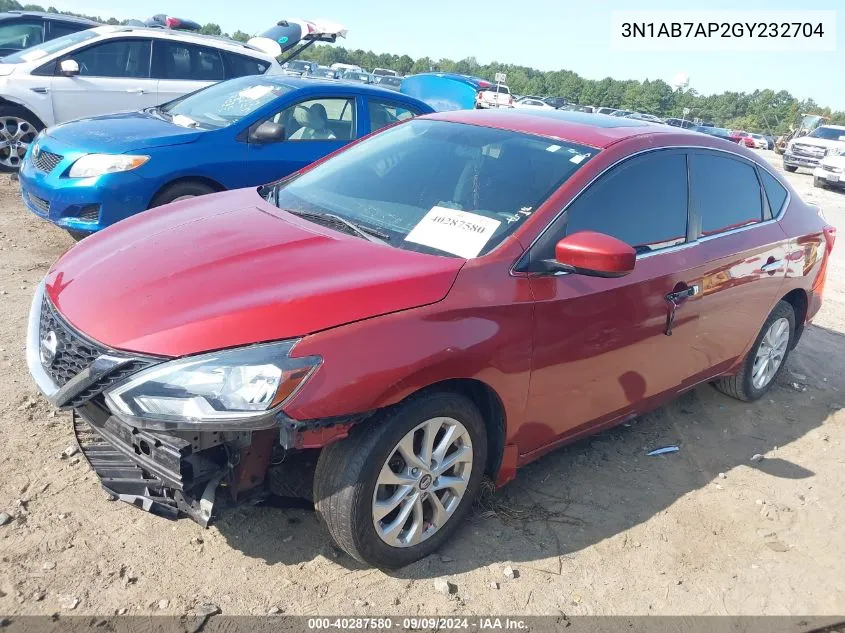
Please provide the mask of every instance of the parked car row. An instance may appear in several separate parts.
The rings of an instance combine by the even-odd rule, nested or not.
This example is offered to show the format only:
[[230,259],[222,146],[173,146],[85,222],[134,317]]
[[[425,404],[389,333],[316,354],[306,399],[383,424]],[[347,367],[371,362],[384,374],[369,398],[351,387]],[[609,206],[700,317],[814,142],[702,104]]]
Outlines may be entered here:
[[33,379],[52,405],[69,410],[82,454],[110,493],[133,506],[167,517],[188,516],[205,526],[230,505],[262,502],[271,494],[311,499],[336,543],[355,559],[376,567],[397,568],[428,556],[455,533],[486,477],[503,486],[525,465],[553,449],[644,413],[705,381],[738,400],[755,401],[769,390],[820,304],[835,230],[756,154],[736,143],[631,116],[602,116],[551,103],[516,107],[508,88],[463,75],[428,73],[399,82],[430,102],[351,77],[362,69],[344,68],[341,82],[301,76],[250,44],[155,29],[100,27],[43,43],[0,60],[0,92],[5,97],[0,146],[11,168],[20,163],[20,191],[28,210],[84,239],[55,262],[35,291],[28,324],[26,361]]
[[390,69],[380,68],[375,68],[372,72],[368,72],[360,67],[346,64],[334,64],[330,67],[319,65],[315,62],[300,60],[292,60],[282,65],[285,74],[302,77],[310,77],[328,79],[336,79],[357,82],[355,83],[374,84],[392,90],[399,90],[403,76],[399,73]]

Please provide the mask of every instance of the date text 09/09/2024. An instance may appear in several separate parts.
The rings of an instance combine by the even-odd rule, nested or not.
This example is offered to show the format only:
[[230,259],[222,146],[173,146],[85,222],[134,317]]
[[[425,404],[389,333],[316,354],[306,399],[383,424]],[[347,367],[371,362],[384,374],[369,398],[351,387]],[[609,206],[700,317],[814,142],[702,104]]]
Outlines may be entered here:
[[825,35],[823,23],[797,22],[633,22],[624,22],[621,26],[621,37],[626,38],[743,38],[747,37],[758,38],[821,38]]

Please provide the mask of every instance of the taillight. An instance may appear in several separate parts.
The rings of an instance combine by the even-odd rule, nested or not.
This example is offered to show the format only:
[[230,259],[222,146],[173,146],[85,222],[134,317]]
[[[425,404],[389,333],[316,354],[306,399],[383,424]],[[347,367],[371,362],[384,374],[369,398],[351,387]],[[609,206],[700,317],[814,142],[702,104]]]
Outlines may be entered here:
[[508,100],[509,105],[512,105],[513,103],[513,99],[512,95],[509,95]]
[[181,20],[177,18],[171,17],[168,16],[165,21],[167,27],[173,29],[178,29],[181,25]]

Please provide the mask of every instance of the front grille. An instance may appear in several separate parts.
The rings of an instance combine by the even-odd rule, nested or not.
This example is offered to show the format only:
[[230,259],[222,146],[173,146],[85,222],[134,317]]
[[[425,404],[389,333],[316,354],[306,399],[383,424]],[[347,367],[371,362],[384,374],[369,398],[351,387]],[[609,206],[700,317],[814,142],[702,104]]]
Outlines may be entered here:
[[841,173],[843,169],[829,165],[822,165],[823,170],[834,173]]
[[40,339],[52,331],[56,338],[56,350],[53,362],[43,368],[59,388],[63,387],[82,371],[91,366],[98,357],[106,355],[112,358],[126,358],[124,362],[116,365],[110,372],[92,375],[88,384],[78,384],[59,406],[66,407],[79,407],[120,381],[135,373],[160,361],[156,358],[143,356],[130,356],[107,348],[85,337],[77,331],[62,318],[45,295],[41,307],[39,329]]
[[34,195],[30,193],[27,193],[27,198],[30,203],[40,211],[45,214],[48,214],[50,209],[50,203],[49,201]]
[[825,149],[820,147],[802,144],[793,144],[792,150],[794,154],[814,158],[819,158],[825,156]]
[[33,165],[39,170],[49,174],[59,163],[63,158],[63,156],[41,149],[37,154],[33,154],[32,159]]
[[81,371],[91,365],[96,358],[103,354],[107,353],[107,349],[83,337],[67,324],[50,305],[49,299],[45,296],[41,306],[40,325],[40,332],[42,336],[50,331],[54,332],[57,341],[55,359],[45,370],[60,388]]

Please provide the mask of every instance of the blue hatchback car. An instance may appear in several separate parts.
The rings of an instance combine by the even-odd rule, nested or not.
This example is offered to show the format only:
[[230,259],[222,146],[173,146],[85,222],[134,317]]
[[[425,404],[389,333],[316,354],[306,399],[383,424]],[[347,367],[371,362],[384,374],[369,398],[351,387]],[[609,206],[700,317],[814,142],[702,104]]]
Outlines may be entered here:
[[77,239],[152,207],[221,190],[260,185],[285,176],[363,136],[392,123],[434,111],[426,103],[393,91],[362,85],[267,75],[237,78],[211,86],[158,107],[79,120],[52,127],[38,135],[24,159],[20,172],[21,193],[26,206],[34,213],[66,229]]

